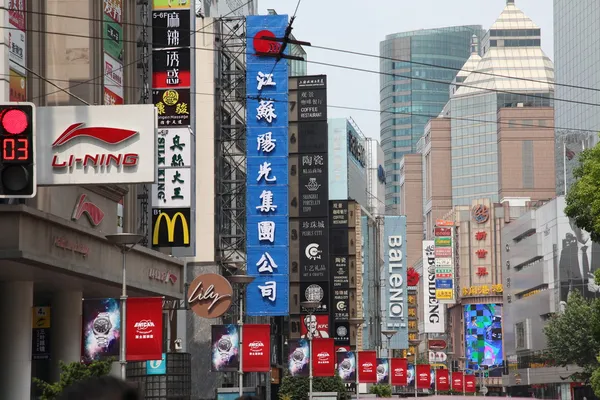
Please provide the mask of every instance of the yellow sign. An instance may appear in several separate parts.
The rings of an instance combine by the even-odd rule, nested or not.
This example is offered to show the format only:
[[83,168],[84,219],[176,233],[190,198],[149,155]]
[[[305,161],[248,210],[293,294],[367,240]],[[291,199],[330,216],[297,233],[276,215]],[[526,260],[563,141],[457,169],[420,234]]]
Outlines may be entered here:
[[408,322],[408,329],[410,330],[414,330],[418,329],[417,322],[418,321],[413,320]]
[[416,295],[409,295],[407,296],[408,298],[408,304],[413,305],[417,304],[416,303]]
[[51,328],[50,311],[50,307],[32,307],[32,328],[34,329]]
[[[159,214],[154,223],[153,239],[152,244],[154,246],[164,245],[159,242],[160,228],[163,218],[165,219],[167,226],[168,244],[173,244],[175,241],[175,222],[179,219],[181,223],[183,231],[183,245],[189,245],[190,243],[188,222],[186,218],[182,212],[177,212],[171,217],[164,211]],[[178,244],[179,246],[182,244]]]
[[490,295],[495,295],[503,293],[503,284],[495,284],[493,285],[472,286],[470,287],[462,288],[462,296],[469,296]]
[[190,9],[190,0],[152,0],[153,10],[170,9]]
[[417,341],[418,339],[418,333],[416,332],[410,332],[408,335],[408,340],[411,341]]
[[416,312],[416,308],[410,307],[409,306],[408,312],[408,316],[411,317],[415,317],[417,316]]
[[454,296],[453,289],[436,289],[436,299],[439,300],[453,300]]

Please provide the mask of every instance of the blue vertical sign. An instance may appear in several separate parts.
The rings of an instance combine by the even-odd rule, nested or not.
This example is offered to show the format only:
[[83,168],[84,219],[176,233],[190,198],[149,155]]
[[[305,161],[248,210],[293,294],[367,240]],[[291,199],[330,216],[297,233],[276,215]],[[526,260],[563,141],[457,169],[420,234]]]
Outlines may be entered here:
[[407,283],[406,242],[406,216],[384,216],[384,267],[382,273],[382,279],[385,283],[381,291],[382,300],[381,304],[385,305],[385,311],[383,317],[383,327],[387,330],[396,330],[397,332],[392,338],[390,344],[392,349],[408,349],[408,302]]
[[246,202],[247,228],[247,274],[256,278],[247,288],[247,316],[285,316],[289,314],[289,221],[288,198],[288,65],[285,59],[276,62],[276,58],[263,55],[261,53],[278,53],[282,42],[264,40],[263,37],[283,38],[288,22],[288,15],[271,15],[267,16],[250,16],[246,17],[247,41],[246,109],[247,113],[247,198]]

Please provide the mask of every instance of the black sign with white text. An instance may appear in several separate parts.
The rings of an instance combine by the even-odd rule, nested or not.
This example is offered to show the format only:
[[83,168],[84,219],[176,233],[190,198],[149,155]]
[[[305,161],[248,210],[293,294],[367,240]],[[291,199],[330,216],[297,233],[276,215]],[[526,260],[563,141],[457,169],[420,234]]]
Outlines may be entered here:
[[32,360],[50,360],[50,328],[37,328],[32,330]]
[[350,300],[349,293],[349,289],[334,289],[333,292],[332,310],[331,313],[334,321],[348,321],[349,317],[349,304]]
[[330,322],[330,326],[332,326],[331,333],[334,338],[334,342],[336,346],[350,346],[350,327],[348,322],[335,321],[332,325]]
[[190,125],[190,89],[153,89],[153,103],[157,109],[158,117],[158,123],[160,127],[169,127],[176,126],[184,127]]
[[[301,302],[308,301],[321,303],[320,308],[313,313],[317,314],[329,314],[329,282],[325,281],[321,282],[305,282],[301,281],[300,286],[300,296]],[[301,307],[301,313],[304,314],[309,313],[309,311]]]
[[329,248],[328,250],[329,240],[327,218],[317,218],[313,219],[305,218],[300,221],[300,236],[299,240],[300,252],[300,277],[301,281],[329,281]]
[[327,121],[327,93],[326,89],[300,89],[298,93],[298,119],[300,122],[309,121]]
[[349,215],[348,214],[348,201],[344,200],[340,201],[336,200],[332,200],[330,203],[330,224],[332,228],[347,228]]
[[328,153],[328,126],[327,121],[318,121],[316,122],[303,122],[298,124],[298,149],[299,153]]
[[190,10],[161,10],[152,12],[152,38],[153,48],[190,47],[190,41],[191,37],[190,30]]
[[323,217],[328,215],[329,208],[328,203],[328,172],[327,153],[321,153],[319,154],[304,154],[299,157],[299,191],[300,195],[299,212],[299,217]]
[[343,256],[335,256],[331,257],[331,264],[330,264],[332,280],[332,289],[349,289],[349,256]]
[[349,232],[347,228],[342,228],[340,229],[330,229],[330,255],[349,255]]

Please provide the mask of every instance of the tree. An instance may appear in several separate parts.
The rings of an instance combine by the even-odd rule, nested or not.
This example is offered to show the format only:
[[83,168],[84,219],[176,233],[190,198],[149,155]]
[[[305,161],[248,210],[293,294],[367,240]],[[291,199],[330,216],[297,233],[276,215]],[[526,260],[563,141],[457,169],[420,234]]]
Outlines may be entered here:
[[392,388],[390,385],[386,384],[376,384],[370,387],[370,394],[374,394],[378,397],[383,398],[391,398],[392,396]]
[[564,367],[568,365],[576,365],[582,368],[584,372],[571,375],[571,379],[588,381],[592,374],[600,365],[597,357],[600,353],[600,301],[595,301],[589,304],[578,291],[570,293],[564,313],[553,316],[544,329],[547,339],[548,355],[555,365]]
[[[307,400],[309,391],[309,377],[294,377],[290,375],[285,375],[281,383],[279,390],[279,396],[280,400]],[[334,377],[315,377],[313,381],[313,392],[338,392],[338,400],[349,400],[350,396],[347,394],[345,385],[341,378],[337,375]]]
[[580,165],[574,169],[573,174],[576,181],[569,189],[566,196],[566,201],[565,214],[574,220],[576,226],[590,233],[592,241],[600,242],[600,196],[597,194],[600,193],[600,145],[597,145],[580,153],[579,158]]
[[68,387],[74,383],[92,377],[108,375],[110,371],[113,360],[95,361],[89,364],[74,362],[69,364],[59,361],[59,367],[61,372],[59,381],[52,383],[46,382],[37,378],[33,378],[33,383],[43,392],[39,400],[54,400]]

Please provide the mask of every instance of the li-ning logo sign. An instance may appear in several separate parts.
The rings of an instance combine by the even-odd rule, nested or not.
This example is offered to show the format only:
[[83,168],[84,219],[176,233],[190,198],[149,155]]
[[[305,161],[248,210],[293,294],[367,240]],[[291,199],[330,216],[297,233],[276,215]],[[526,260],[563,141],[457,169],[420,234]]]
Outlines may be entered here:
[[403,267],[403,237],[399,235],[388,237],[388,271],[389,275],[388,282],[388,328],[406,327],[404,320],[404,281],[402,273]]
[[360,143],[358,138],[348,131],[348,144],[350,152],[363,168],[366,164],[366,159],[364,146]]
[[[85,153],[80,155],[70,154],[65,156],[54,154],[52,161],[52,167],[56,169],[69,168],[67,169],[93,167],[105,167],[107,170],[109,166],[113,165],[117,167],[133,167],[137,166],[140,156],[136,153],[125,153],[121,154],[105,153],[90,154]],[[51,148],[56,149],[77,138],[91,138],[97,141],[112,145],[117,145],[135,136],[138,132],[133,130],[105,127],[84,127],[85,123],[75,123],[68,127],[53,143]]]
[[98,206],[91,202],[87,200],[87,195],[82,194],[79,198],[74,208],[72,215],[72,220],[76,221],[80,219],[83,214],[85,214],[91,225],[95,227],[99,225],[103,220],[105,214]]
[[430,323],[440,323],[440,306],[438,300],[436,299],[435,266],[435,245],[427,245],[424,250],[424,254],[427,264],[427,281],[428,285],[427,294],[428,314],[427,318]]

